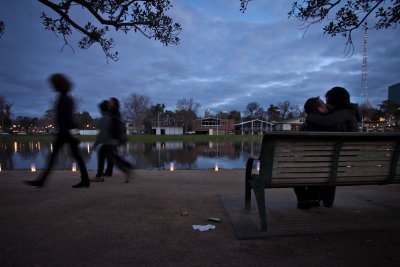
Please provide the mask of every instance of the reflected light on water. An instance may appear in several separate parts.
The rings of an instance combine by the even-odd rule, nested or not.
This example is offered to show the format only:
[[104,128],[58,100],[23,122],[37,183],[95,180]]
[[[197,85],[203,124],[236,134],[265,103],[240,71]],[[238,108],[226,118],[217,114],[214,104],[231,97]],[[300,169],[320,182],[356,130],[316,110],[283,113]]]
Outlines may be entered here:
[[[138,169],[154,169],[171,171],[193,169],[205,169],[219,171],[219,167],[226,169],[244,168],[247,158],[251,155],[258,155],[259,149],[253,149],[252,142],[227,142],[217,144],[215,141],[211,146],[209,142],[196,143],[175,141],[173,142],[133,143],[119,148],[118,152],[120,156],[131,162],[134,162]],[[37,171],[45,166],[50,154],[55,152],[55,144],[50,141],[16,141],[12,141],[0,143],[0,159],[2,170],[15,169],[29,169],[31,163],[35,163]],[[68,145],[64,145],[55,156],[54,169],[68,170],[71,171],[73,167],[71,163],[76,162],[70,150]],[[93,170],[97,170],[97,164],[98,156],[92,148],[93,142],[85,142],[80,144],[81,153],[88,169]],[[260,142],[258,142],[254,147],[261,147]]]

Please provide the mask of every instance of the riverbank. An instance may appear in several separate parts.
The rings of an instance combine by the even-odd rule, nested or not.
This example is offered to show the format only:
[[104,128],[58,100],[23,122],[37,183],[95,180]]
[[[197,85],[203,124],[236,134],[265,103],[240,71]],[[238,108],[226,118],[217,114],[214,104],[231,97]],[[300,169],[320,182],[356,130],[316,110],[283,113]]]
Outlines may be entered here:
[[[37,174],[26,171],[0,171],[0,266],[308,266],[400,266],[400,230],[382,229],[374,231],[360,231],[294,235],[280,235],[251,240],[238,240],[221,200],[221,195],[237,196],[243,193],[244,183],[244,170],[238,170],[214,172],[210,170],[194,171],[160,171],[138,170],[130,183],[125,184],[123,175],[119,173],[102,183],[92,183],[89,189],[72,189],[71,185],[79,181],[79,174],[68,171],[54,171],[46,187],[40,189],[24,185],[21,181],[34,179]],[[378,206],[377,198],[388,197],[390,202],[385,204],[396,214],[400,204],[400,185],[389,185],[385,186],[338,187],[338,203],[333,212],[340,214],[349,199],[340,202],[341,196],[354,197],[355,200],[366,199],[365,205]],[[271,189],[269,196],[278,205],[270,205],[270,212],[279,216],[282,203],[296,203],[292,189]],[[194,231],[191,225],[205,225],[214,224],[216,229],[205,232]],[[221,218],[222,222],[218,223],[207,221],[211,217]]]
[[[157,135],[137,134],[135,135],[128,135],[128,142],[147,143],[164,142],[168,141],[193,142],[197,143],[214,141],[223,142],[252,142],[256,141],[261,142],[263,135],[195,135],[197,134],[189,135]],[[48,141],[54,139],[55,135],[19,135],[14,134],[10,135],[4,135],[0,136],[0,141]],[[95,141],[96,135],[80,135],[79,137],[82,142],[91,141]]]

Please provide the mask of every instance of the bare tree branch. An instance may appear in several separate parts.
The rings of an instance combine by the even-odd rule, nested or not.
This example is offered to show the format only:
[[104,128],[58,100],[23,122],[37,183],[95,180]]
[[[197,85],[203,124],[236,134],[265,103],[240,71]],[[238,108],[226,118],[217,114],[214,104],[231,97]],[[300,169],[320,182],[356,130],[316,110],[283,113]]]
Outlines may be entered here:
[[[70,46],[66,38],[72,34],[73,29],[84,35],[79,42],[80,49],[87,49],[96,43],[102,47],[107,59],[118,60],[118,52],[112,52],[115,45],[114,39],[105,37],[110,29],[121,30],[126,34],[132,31],[140,33],[147,38],[157,40],[166,45],[173,44],[177,45],[180,41],[178,36],[181,30],[181,25],[172,21],[174,20],[165,14],[172,6],[169,0],[120,0],[116,1],[94,0],[62,0],[58,3],[48,0],[37,0],[41,3],[57,13],[58,17],[51,17],[45,13],[42,13],[43,23],[46,29],[62,35],[64,40],[65,45]],[[90,14],[88,21],[84,24],[79,23],[69,15],[74,7],[79,7]],[[100,24],[101,27],[95,26]]]
[[[387,1],[381,0],[348,0],[344,1],[338,0],[303,0],[302,2],[294,1],[291,9],[288,14],[289,18],[293,17],[300,21],[301,29],[305,33],[311,25],[327,22],[323,29],[324,33],[333,36],[340,35],[346,39],[346,44],[344,52],[347,55],[352,54],[354,50],[352,35],[353,31],[360,28],[370,16],[375,16],[377,22],[370,28],[379,30],[383,28],[396,27],[400,22],[400,0],[394,0]],[[240,11],[244,12],[247,8],[250,0],[240,0],[241,4]]]

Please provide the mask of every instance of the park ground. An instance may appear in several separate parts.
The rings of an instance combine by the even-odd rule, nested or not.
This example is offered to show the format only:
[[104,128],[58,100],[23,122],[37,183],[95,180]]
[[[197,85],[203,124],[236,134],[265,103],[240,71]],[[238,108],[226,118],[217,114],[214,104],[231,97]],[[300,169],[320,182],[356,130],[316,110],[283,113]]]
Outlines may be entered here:
[[[238,240],[228,214],[221,200],[221,196],[242,196],[244,188],[244,170],[223,170],[217,173],[211,170],[179,171],[137,170],[130,183],[124,183],[124,176],[118,172],[103,183],[92,183],[90,188],[72,189],[71,185],[79,181],[79,174],[68,171],[53,171],[45,188],[36,188],[25,185],[22,180],[33,180],[39,174],[24,170],[0,171],[0,266],[270,266],[325,266],[400,266],[400,230],[384,227],[365,231],[360,220],[360,230],[280,235],[267,236],[255,239]],[[346,201],[340,202],[340,197],[350,193],[368,199],[374,206],[374,199],[390,196],[386,207],[398,214],[400,203],[400,185],[338,187],[338,203],[331,211],[336,212],[346,205]],[[271,208],[277,217],[282,215],[273,203],[282,202],[291,207],[296,205],[292,189],[270,189]],[[216,229],[204,232],[194,231],[192,225],[206,225],[212,223]],[[210,217],[222,219],[220,223],[207,221]]]

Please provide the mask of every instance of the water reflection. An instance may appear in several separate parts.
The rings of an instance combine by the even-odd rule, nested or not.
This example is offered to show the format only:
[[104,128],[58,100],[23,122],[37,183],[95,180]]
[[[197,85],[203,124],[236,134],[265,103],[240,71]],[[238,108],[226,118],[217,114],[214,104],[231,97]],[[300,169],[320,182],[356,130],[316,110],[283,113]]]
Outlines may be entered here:
[[[198,143],[176,142],[136,143],[127,143],[126,145],[119,147],[119,153],[124,157],[135,164],[138,169],[169,169],[172,162],[175,170],[184,169],[214,169],[218,164],[218,169],[244,169],[248,157],[253,156],[258,156],[261,143],[257,141],[251,142],[212,142]],[[25,169],[30,169],[31,164],[35,164],[36,169],[43,169],[53,148],[51,141],[15,141],[0,143],[0,164],[2,170]],[[82,142],[79,147],[82,156],[89,170],[95,170],[97,166],[97,153],[91,149],[93,142]],[[72,155],[68,146],[64,146],[60,151],[56,158],[54,169],[71,170],[74,163]]]

